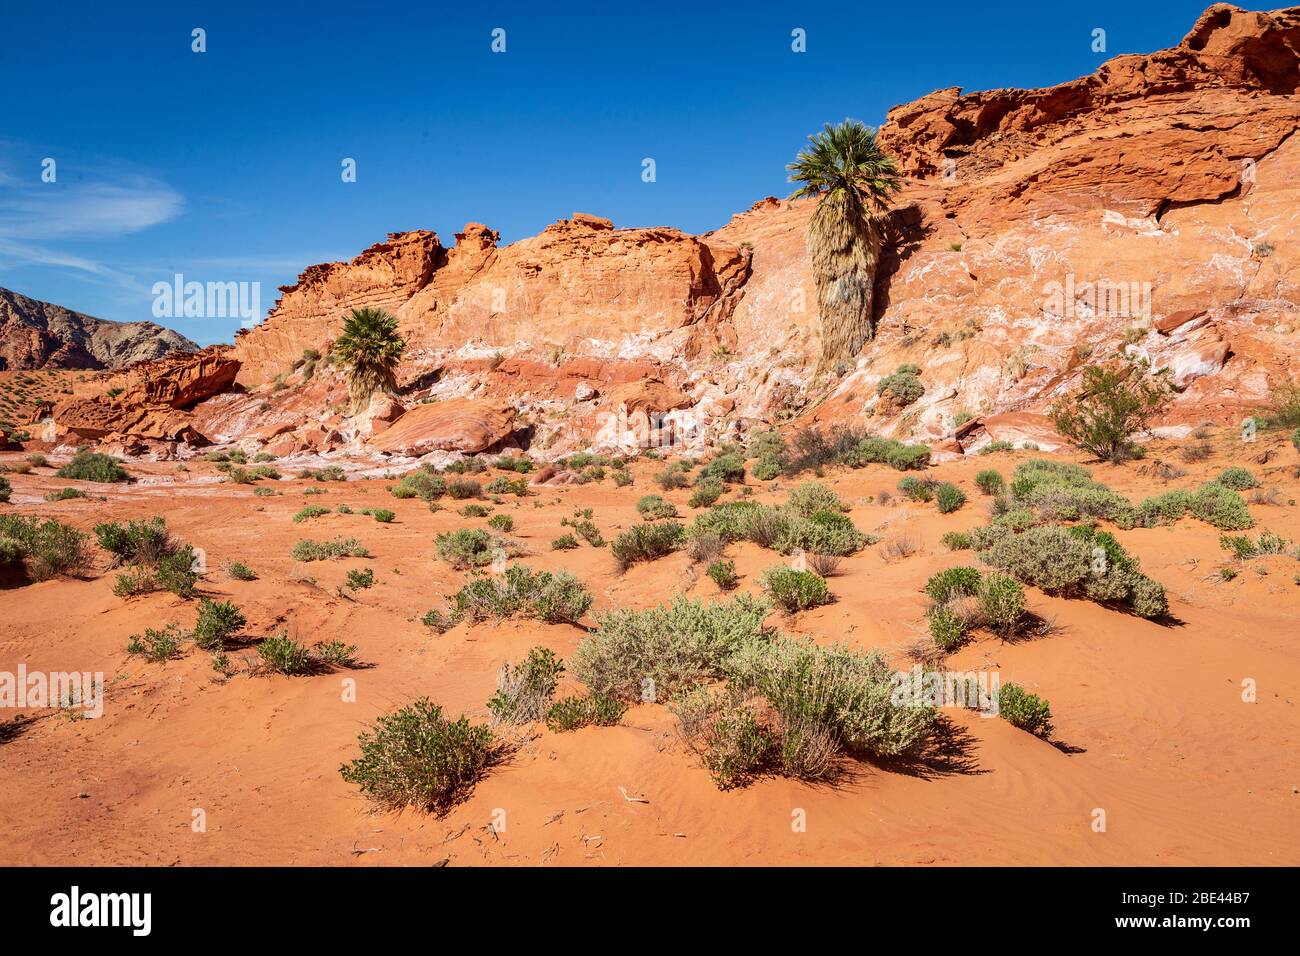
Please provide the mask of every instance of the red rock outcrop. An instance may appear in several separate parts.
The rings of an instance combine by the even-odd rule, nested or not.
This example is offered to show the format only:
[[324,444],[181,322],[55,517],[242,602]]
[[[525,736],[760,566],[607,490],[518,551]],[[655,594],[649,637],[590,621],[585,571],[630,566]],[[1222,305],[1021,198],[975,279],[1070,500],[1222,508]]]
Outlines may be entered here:
[[389,234],[386,242],[376,243],[349,262],[308,266],[294,285],[281,287],[281,296],[268,319],[251,330],[243,330],[236,336],[235,356],[241,363],[240,382],[249,385],[261,384],[288,370],[307,348],[323,351],[337,334],[344,314],[354,308],[375,307],[394,311],[428,283],[434,271],[447,255],[436,234],[424,230]]
[[193,354],[172,356],[131,366],[124,374],[125,384],[117,394],[71,400],[54,407],[52,415],[57,433],[88,439],[116,440],[125,436],[162,441],[202,442],[205,438],[194,426],[189,410],[198,403],[230,388],[239,370],[239,363],[225,346],[215,346]]
[[480,452],[493,447],[510,436],[514,428],[515,412],[510,405],[499,402],[468,399],[452,399],[444,401],[415,406],[404,413],[391,425],[370,439],[370,446],[381,451],[406,455],[423,455],[433,451]]
[[[655,378],[677,395],[667,413],[674,435],[719,436],[761,423],[855,421],[882,433],[962,446],[952,422],[981,418],[990,437],[1004,414],[1036,413],[1076,386],[1082,367],[1130,349],[1171,371],[1180,390],[1169,421],[1233,420],[1256,408],[1275,384],[1300,377],[1300,242],[1300,7],[1260,14],[1216,3],[1173,50],[1112,58],[1086,77],[1043,90],[940,91],[893,110],[878,137],[909,177],[888,216],[876,294],[877,335],[855,362],[819,377],[820,325],[804,237],[812,203],[765,199],[718,230],[696,237],[669,228],[617,229],[607,220],[581,213],[504,248],[489,228],[471,222],[448,250],[429,232],[397,234],[353,261],[309,268],[263,324],[238,337],[241,381],[254,386],[286,371],[306,347],[323,349],[349,307],[379,304],[397,314],[410,347],[402,375],[407,397],[508,402],[533,418],[539,448],[567,449],[597,438],[608,423],[619,382]],[[904,362],[919,365],[926,394],[902,409],[880,400],[876,384]],[[371,438],[372,446],[405,426],[417,408]],[[1027,440],[1042,428],[1018,428],[1011,419],[1003,427]]]

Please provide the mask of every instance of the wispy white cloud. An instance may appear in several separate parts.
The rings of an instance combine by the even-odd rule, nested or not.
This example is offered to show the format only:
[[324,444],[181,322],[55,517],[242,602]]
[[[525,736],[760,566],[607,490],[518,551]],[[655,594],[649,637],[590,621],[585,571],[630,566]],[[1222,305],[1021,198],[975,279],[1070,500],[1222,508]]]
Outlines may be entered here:
[[164,182],[141,176],[122,176],[113,181],[62,183],[21,182],[0,168],[0,251],[6,261],[1,266],[34,265],[65,269],[124,284],[135,284],[134,278],[99,261],[66,250],[66,244],[80,241],[111,239],[136,233],[176,218],[185,210],[184,198]]

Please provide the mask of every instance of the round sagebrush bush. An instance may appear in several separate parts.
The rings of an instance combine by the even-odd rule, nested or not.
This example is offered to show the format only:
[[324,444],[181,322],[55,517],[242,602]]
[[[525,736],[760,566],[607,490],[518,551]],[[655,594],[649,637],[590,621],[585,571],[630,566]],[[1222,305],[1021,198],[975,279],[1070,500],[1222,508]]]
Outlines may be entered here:
[[889,451],[887,458],[887,463],[897,470],[918,470],[923,469],[929,465],[931,452],[929,446],[922,444],[902,445]]
[[806,482],[791,490],[786,507],[801,517],[809,517],[817,512],[824,511],[835,513],[846,511],[846,506],[835,491],[826,485],[818,482]]
[[952,551],[968,550],[972,548],[972,540],[969,533],[952,531],[948,532],[941,536],[941,543]]
[[359,736],[360,757],[340,767],[342,779],[359,787],[364,796],[389,809],[412,807],[429,812],[444,812],[465,795],[498,754],[489,727],[471,724],[464,715],[452,722],[443,717],[442,708],[423,697],[375,722],[370,731]]
[[1030,528],[1020,533],[1008,533],[999,538],[986,550],[981,552],[981,559],[1022,581],[1050,592],[1065,592],[1080,586],[1092,572],[1092,547],[1086,542],[1070,534],[1067,529],[1054,525],[1042,525]]
[[1260,486],[1258,479],[1246,468],[1233,466],[1223,471],[1216,480],[1219,484],[1237,491],[1252,489]]
[[934,484],[931,480],[918,478],[913,476],[906,476],[897,483],[897,489],[912,501],[921,502],[928,502],[932,500],[934,495]]
[[826,580],[814,572],[793,569],[782,565],[768,569],[763,576],[763,583],[776,605],[791,613],[826,604],[832,600]]
[[936,645],[946,651],[951,651],[960,645],[965,633],[965,623],[963,618],[949,608],[941,606],[934,608],[928,616],[928,625],[929,631]]
[[1249,529],[1254,523],[1244,499],[1233,490],[1218,482],[1210,482],[1203,485],[1192,495],[1188,502],[1188,510],[1195,516],[1221,530],[1235,531]]
[[1003,632],[1009,632],[1015,626],[1025,611],[1026,603],[1024,590],[1021,584],[1010,576],[998,573],[991,573],[984,578],[980,585],[978,594],[984,618],[990,626]]
[[1162,617],[1168,613],[1167,595],[1163,586],[1145,575],[1135,574],[1130,584],[1128,600],[1135,614],[1146,619]]
[[970,596],[978,593],[982,578],[979,570],[972,567],[952,567],[933,574],[925,586],[925,591],[935,604],[941,605],[956,597]]
[[1013,683],[1008,683],[1000,687],[997,700],[999,716],[1004,718],[1014,726],[1044,738],[1049,738],[1054,730],[1051,720],[1050,702],[1045,700]]
[[659,495],[644,495],[637,502],[637,510],[643,518],[649,521],[660,519],[677,517],[678,513],[674,505]]
[[225,640],[237,633],[247,624],[246,616],[231,602],[221,601],[216,602],[204,597],[200,602],[197,620],[193,632],[193,638],[197,646],[206,650],[223,649]]
[[1002,476],[996,469],[985,469],[978,472],[975,477],[975,483],[985,495],[994,495],[1002,491],[1006,485]]
[[967,499],[965,493],[955,485],[947,481],[938,485],[935,490],[936,505],[940,513],[950,513],[960,509]]
[[706,573],[722,591],[731,590],[737,586],[738,580],[734,561],[726,560],[718,560],[709,564]]

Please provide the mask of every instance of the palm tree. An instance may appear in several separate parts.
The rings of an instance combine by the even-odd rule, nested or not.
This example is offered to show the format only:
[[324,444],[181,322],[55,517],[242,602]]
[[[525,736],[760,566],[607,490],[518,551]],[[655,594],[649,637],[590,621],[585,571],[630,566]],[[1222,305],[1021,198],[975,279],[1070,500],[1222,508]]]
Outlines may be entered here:
[[334,351],[348,367],[349,389],[355,409],[360,410],[377,390],[396,391],[395,370],[406,345],[398,330],[397,319],[382,309],[364,308],[353,310],[345,319],[342,333],[334,342]]
[[857,121],[847,119],[840,125],[827,124],[824,131],[809,137],[809,143],[788,166],[791,181],[802,184],[789,199],[816,197],[820,200],[808,226],[807,238],[822,322],[822,369],[855,357],[873,336],[873,298],[875,274],[881,243],[880,215],[887,207],[888,198],[901,187],[896,162],[877,147],[874,130]]

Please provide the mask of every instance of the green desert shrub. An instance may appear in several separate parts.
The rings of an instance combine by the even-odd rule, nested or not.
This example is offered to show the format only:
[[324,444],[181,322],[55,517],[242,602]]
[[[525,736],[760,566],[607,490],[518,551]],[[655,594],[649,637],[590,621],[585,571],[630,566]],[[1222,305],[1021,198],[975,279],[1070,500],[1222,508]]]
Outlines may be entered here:
[[985,455],[1014,450],[1014,445],[1010,441],[1002,440],[998,440],[989,443],[979,449],[978,454]]
[[577,539],[571,534],[565,534],[551,541],[552,550],[568,550],[575,549],[579,547]]
[[1104,460],[1119,462],[1138,456],[1134,436],[1147,431],[1150,423],[1172,400],[1173,388],[1166,374],[1151,374],[1149,364],[1142,360],[1129,360],[1107,366],[1089,366],[1083,370],[1081,387],[1078,393],[1058,399],[1048,411],[1057,430],[1076,445]]
[[232,561],[226,566],[226,570],[230,577],[236,580],[245,581],[255,580],[258,576],[246,563],[238,561]]
[[200,648],[207,650],[220,650],[224,648],[225,641],[239,632],[247,623],[246,617],[236,605],[227,601],[213,601],[203,597],[200,602],[198,614],[193,633],[193,639]]
[[9,480],[0,475],[0,503],[5,503],[9,502],[12,492],[12,486]]
[[156,563],[156,574],[162,588],[187,599],[193,596],[197,587],[198,575],[197,569],[198,563],[197,557],[192,547],[185,543],[164,556]]
[[486,704],[495,724],[524,724],[544,719],[564,668],[563,662],[547,647],[533,647],[521,663],[506,662],[498,672],[497,689]]
[[[772,544],[768,546],[787,554],[798,551],[843,557],[855,553],[867,544],[874,543],[874,539],[859,532],[847,516],[837,511],[819,510],[806,519],[793,519],[786,521]],[[762,543],[755,537],[755,543]]]
[[101,548],[128,562],[154,564],[175,547],[162,517],[156,516],[148,519],[134,519],[124,523],[106,522],[94,526],[94,533]]
[[373,586],[375,582],[373,569],[349,569],[346,574],[345,585],[349,590],[358,590],[367,589]]
[[395,518],[395,514],[392,510],[383,508],[367,509],[366,513],[370,514],[376,522],[383,523],[389,523],[393,522]]
[[1049,738],[1054,730],[1051,720],[1050,702],[1045,700],[1013,683],[1007,683],[1000,686],[998,697],[998,710],[1000,715],[1014,726],[1044,738]]
[[21,563],[24,567],[27,577],[34,581],[42,581],[61,575],[75,575],[84,572],[89,563],[85,533],[51,519],[43,521],[35,517],[16,515],[0,515],[0,541],[5,542],[0,552],[6,563],[13,565]]
[[1026,606],[1025,594],[1022,585],[1012,577],[997,573],[985,575],[977,592],[984,620],[993,628],[1005,634],[1010,633],[1023,616]]
[[1245,501],[1236,491],[1216,482],[1210,482],[1203,485],[1192,494],[1188,502],[1188,510],[1196,517],[1221,530],[1229,531],[1244,530],[1252,527],[1254,523]]
[[123,482],[129,480],[129,475],[121,466],[119,459],[109,455],[81,449],[76,452],[73,457],[55,472],[58,478],[89,481],[103,483]]
[[326,482],[333,481],[340,482],[348,480],[345,470],[340,465],[331,465],[323,468],[312,468],[304,469],[299,476],[301,479]]
[[518,497],[525,497],[528,493],[528,481],[524,478],[511,479],[504,476],[499,476],[486,486],[487,493],[500,495],[512,494]]
[[1005,485],[1002,475],[996,469],[985,469],[978,472],[975,477],[976,484],[985,495],[993,495],[1002,491]]
[[885,461],[892,467],[901,471],[923,469],[929,465],[931,451],[928,445],[921,444],[901,445],[890,450]]
[[127,651],[129,655],[144,657],[147,661],[162,662],[178,656],[180,645],[185,636],[178,625],[173,623],[160,630],[147,627],[141,635],[131,635],[128,639]]
[[877,386],[877,393],[883,397],[887,392],[898,406],[910,405],[922,396],[925,390],[919,378],[919,367],[909,364],[901,366],[893,373],[881,379]]
[[972,548],[972,540],[970,534],[963,532],[950,531],[941,536],[941,543],[952,551],[968,550]]
[[696,509],[709,507],[716,503],[725,490],[725,484],[719,479],[707,479],[697,483],[688,502],[690,507]]
[[50,492],[45,495],[45,501],[50,502],[54,502],[78,499],[85,499],[89,497],[85,491],[68,487],[55,492]]
[[301,523],[312,518],[328,514],[331,512],[331,508],[315,505],[310,505],[303,508],[293,516],[293,523]]
[[936,645],[946,651],[952,651],[961,644],[967,629],[967,620],[947,606],[937,606],[932,608],[927,617],[928,629]]
[[600,695],[589,695],[581,697],[573,696],[554,701],[546,711],[545,722],[551,732],[568,732],[587,726],[614,726],[620,721],[626,709],[624,702],[611,697]]
[[487,566],[495,560],[515,557],[522,553],[522,548],[516,541],[483,529],[464,528],[437,535],[435,539],[436,550],[440,558],[458,570]]
[[469,518],[486,517],[491,513],[491,509],[483,505],[472,503],[461,508],[458,512],[461,516]]
[[744,785],[754,778],[768,762],[775,743],[768,728],[762,724],[755,709],[743,703],[723,703],[711,715],[698,737],[702,763],[719,789],[725,790]]
[[782,565],[767,569],[763,576],[763,585],[777,606],[791,613],[826,604],[832,599],[825,579],[812,571],[798,570]]
[[729,660],[748,643],[767,643],[771,634],[762,623],[771,606],[742,593],[727,603],[709,605],[680,596],[669,604],[646,610],[616,609],[597,614],[597,629],[579,644],[571,662],[574,673],[592,692],[635,701],[651,687],[656,695],[666,699],[682,689],[723,677]]
[[1260,484],[1257,478],[1246,468],[1233,466],[1224,470],[1216,480],[1219,484],[1236,491],[1258,488]]
[[499,576],[476,578],[464,586],[452,599],[454,612],[458,619],[465,618],[476,621],[492,618],[501,619],[519,615],[533,617],[551,623],[574,623],[591,607],[592,596],[582,583],[569,572],[534,572],[525,565],[511,565]]
[[1043,525],[1001,537],[980,555],[983,560],[1024,582],[1038,587],[1047,592],[1067,592],[1082,585],[1091,572],[1093,551],[1089,545],[1060,526]]
[[496,530],[503,532],[511,532],[514,528],[514,520],[510,515],[502,514],[498,514],[489,519],[488,526]]
[[973,596],[978,593],[982,579],[981,571],[972,567],[952,567],[933,574],[925,586],[926,594],[937,604],[943,604],[957,597]]
[[1220,535],[1220,546],[1232,552],[1238,560],[1248,560],[1266,555],[1281,554],[1286,552],[1288,541],[1280,536],[1268,530],[1263,530],[1256,541],[1247,536],[1243,535]]
[[451,498],[461,500],[473,498],[479,498],[483,496],[483,490],[481,485],[477,480],[460,478],[452,481],[447,485],[447,493]]
[[516,456],[503,456],[497,458],[494,463],[497,468],[508,471],[524,474],[531,472],[533,468],[533,462],[528,457],[520,455]]
[[304,562],[337,559],[348,557],[371,557],[370,552],[355,538],[336,538],[329,541],[319,541],[304,539],[297,542],[291,550],[291,555],[294,560]]
[[[877,651],[859,652],[842,645],[822,647],[807,639],[783,639],[764,644],[752,644],[742,650],[730,667],[735,685],[762,695],[778,717],[777,735],[783,739],[783,758],[808,756],[808,750],[797,745],[811,734],[818,734],[841,750],[857,755],[876,757],[897,757],[913,753],[931,736],[937,714],[931,707],[900,704],[894,703],[895,673]],[[792,775],[805,776],[797,762],[784,768]]]
[[257,645],[257,649],[263,667],[271,671],[289,676],[303,675],[312,672],[314,665],[312,655],[306,647],[284,634],[279,634],[265,639]]
[[389,490],[392,495],[400,499],[419,498],[426,501],[436,500],[447,493],[447,484],[442,476],[423,470],[417,470],[406,474]]
[[684,467],[689,468],[684,462],[675,462],[657,475],[654,480],[665,491],[686,487],[689,483],[685,473]]
[[1135,507],[1135,525],[1145,527],[1149,527],[1159,523],[1173,523],[1185,515],[1191,505],[1192,493],[1181,489],[1172,489],[1143,500]]
[[722,590],[732,590],[737,586],[738,580],[734,561],[728,560],[717,560],[708,565],[706,573],[713,582]]
[[954,484],[947,482],[943,482],[936,486],[935,491],[936,505],[940,513],[950,513],[959,509],[966,501],[966,494]]
[[670,553],[684,544],[685,534],[683,526],[677,521],[664,521],[660,523],[634,525],[616,538],[611,547],[611,551],[620,569],[625,570],[633,564],[639,562],[650,561]]
[[936,483],[929,479],[924,479],[913,476],[905,476],[897,483],[897,489],[910,500],[923,503],[933,500]]
[[676,518],[678,513],[674,505],[658,495],[645,495],[640,498],[636,507],[641,516],[649,521],[664,518]]
[[806,482],[793,489],[790,493],[786,506],[793,513],[805,518],[821,511],[842,512],[848,509],[835,491],[823,483],[815,482]]
[[736,452],[725,452],[714,457],[702,467],[698,481],[714,480],[726,483],[731,483],[744,481],[745,469],[743,456]]
[[344,780],[359,787],[363,795],[387,809],[414,808],[428,812],[444,812],[464,796],[499,755],[489,727],[471,724],[464,715],[454,722],[444,719],[441,708],[423,697],[376,722],[370,730],[359,737],[360,756],[339,769]]

